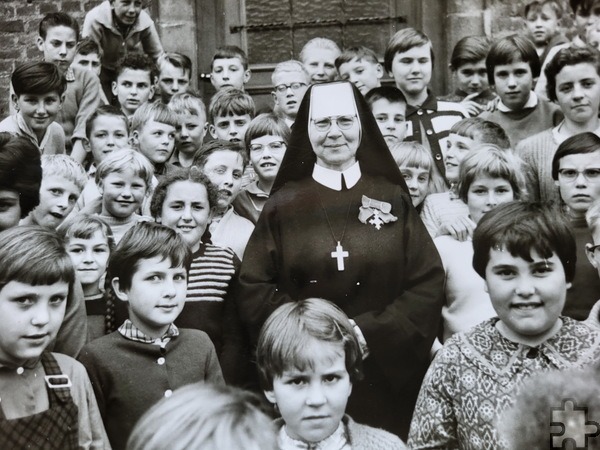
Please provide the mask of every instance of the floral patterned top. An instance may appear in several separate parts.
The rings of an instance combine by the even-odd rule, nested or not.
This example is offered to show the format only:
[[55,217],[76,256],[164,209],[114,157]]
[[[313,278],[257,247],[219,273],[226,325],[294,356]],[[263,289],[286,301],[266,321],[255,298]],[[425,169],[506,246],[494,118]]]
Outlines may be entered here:
[[541,371],[582,367],[600,360],[600,334],[584,323],[562,316],[563,325],[558,333],[537,347],[531,347],[513,342],[502,336],[495,326],[499,319],[495,317],[482,323],[467,333],[459,333],[450,338],[436,356],[424,379],[411,424],[408,444],[411,449],[449,448],[483,450],[504,448],[504,443],[499,440],[495,424],[501,413],[511,406],[524,380],[530,376]]

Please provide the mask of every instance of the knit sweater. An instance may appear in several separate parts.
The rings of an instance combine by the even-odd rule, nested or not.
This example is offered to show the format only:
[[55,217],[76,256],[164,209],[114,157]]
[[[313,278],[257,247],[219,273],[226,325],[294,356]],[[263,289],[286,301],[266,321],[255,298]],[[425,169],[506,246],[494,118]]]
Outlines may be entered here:
[[454,196],[451,197],[449,192],[431,194],[427,196],[423,204],[420,216],[427,230],[432,238],[443,235],[443,226],[453,222],[462,217],[466,217],[470,214],[467,205],[460,199]]
[[65,134],[61,126],[55,122],[51,122],[40,142],[35,134],[25,122],[21,114],[17,113],[4,118],[0,124],[0,132],[8,132],[15,135],[23,137],[33,143],[39,149],[41,154],[49,155],[56,154],[65,154]]

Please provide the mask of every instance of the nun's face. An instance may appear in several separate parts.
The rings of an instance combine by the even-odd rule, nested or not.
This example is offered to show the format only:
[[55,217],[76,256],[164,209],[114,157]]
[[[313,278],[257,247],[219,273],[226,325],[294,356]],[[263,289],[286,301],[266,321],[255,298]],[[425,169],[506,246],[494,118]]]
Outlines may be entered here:
[[356,111],[352,111],[348,115],[311,117],[309,127],[309,137],[313,150],[316,155],[318,165],[334,170],[344,171],[355,163],[357,150],[360,143],[360,123]]

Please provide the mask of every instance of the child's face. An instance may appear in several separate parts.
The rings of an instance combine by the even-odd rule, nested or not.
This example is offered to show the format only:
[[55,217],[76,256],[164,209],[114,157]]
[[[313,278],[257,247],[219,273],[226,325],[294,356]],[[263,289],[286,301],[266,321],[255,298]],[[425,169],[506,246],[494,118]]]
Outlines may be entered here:
[[127,25],[131,25],[135,22],[141,11],[143,7],[143,0],[111,0],[112,7],[115,15],[118,20],[122,23]]
[[128,146],[128,130],[127,125],[122,117],[110,115],[100,115],[94,121],[90,135],[88,138],[90,150],[92,154],[95,163],[98,164],[104,160],[108,155],[117,150],[119,150]]
[[129,316],[134,325],[149,337],[161,337],[167,331],[169,326],[180,314],[185,303],[187,287],[187,272],[185,267],[173,267],[170,258],[164,259],[161,255],[152,258],[139,260],[131,281],[131,287],[126,290],[121,290],[117,277],[111,281],[118,299],[129,302]]
[[427,44],[420,46],[411,48],[405,52],[401,52],[396,53],[392,61],[391,71],[390,75],[394,78],[396,86],[404,93],[413,96],[419,95],[426,90],[431,80],[432,72],[431,46]]
[[127,68],[118,76],[117,80],[112,82],[112,93],[116,96],[123,111],[129,116],[133,114],[138,109],[140,105],[151,99],[154,93],[154,87],[152,83],[151,76],[149,72],[145,70],[136,70]]
[[579,63],[579,64],[564,66],[556,76],[556,90],[557,102],[567,119],[578,124],[586,125],[590,120],[594,120],[598,117],[598,113],[600,102],[600,77],[594,66],[589,63]]
[[226,140],[231,142],[242,143],[247,129],[252,119],[249,114],[243,115],[231,115],[214,118],[214,124],[209,125],[209,130],[213,138]]
[[383,69],[380,64],[376,64],[363,58],[364,59],[353,58],[352,60],[341,65],[338,70],[341,79],[352,82],[364,96],[369,90],[381,86],[380,81],[383,75]]
[[79,54],[76,54],[72,64],[74,66],[84,70],[88,70],[92,72],[98,76],[100,76],[101,66],[100,56],[96,53],[92,53],[85,55]]
[[38,285],[34,286],[17,281],[9,281],[0,291],[0,319],[2,323],[0,327],[0,363],[21,366],[26,360],[39,358],[48,345],[55,339],[64,317],[66,306],[66,301],[69,291],[69,283],[60,281],[50,285]]
[[305,55],[305,59],[302,61],[311,78],[313,84],[336,80],[337,72],[335,66],[335,60],[339,54],[337,51],[325,48],[318,48],[314,47]]
[[81,193],[81,189],[72,181],[60,175],[53,175],[49,176],[43,176],[40,189],[40,203],[32,212],[35,222],[42,226],[54,229],[58,227],[71,212]]
[[67,242],[66,249],[70,257],[76,271],[77,277],[83,287],[92,286],[98,288],[99,281],[106,272],[107,265],[110,252],[108,241],[102,230],[96,230],[89,239],[70,237]]
[[423,169],[418,167],[400,166],[400,170],[407,185],[413,206],[416,207],[422,203],[427,195],[430,175],[430,170]]
[[530,66],[525,62],[520,61],[509,64],[494,66],[494,74],[495,90],[504,104],[510,109],[514,111],[518,111],[522,109],[529,99],[533,84],[533,78]]
[[567,155],[561,158],[559,162],[558,178],[555,182],[559,189],[561,197],[564,202],[572,211],[580,213],[585,213],[594,202],[600,199],[600,149],[590,153],[584,153]]
[[49,126],[55,119],[61,108],[64,97],[54,91],[43,95],[25,94],[13,98],[15,99],[17,110],[21,113],[24,120],[31,130],[39,136],[43,136]]
[[[297,114],[301,102],[308,87],[307,80],[305,74],[300,72],[281,72],[275,75],[273,96],[275,105],[289,118],[294,120]],[[280,85],[286,88],[283,90],[279,90]],[[291,86],[298,87],[295,89]]]
[[239,58],[233,57],[235,58],[227,58],[217,59],[213,62],[210,80],[215,89],[218,90],[228,87],[232,87],[243,90],[245,85],[250,79],[250,70],[245,70]]
[[20,199],[19,192],[11,190],[6,190],[0,189],[0,232],[18,225],[21,215]]
[[176,131],[175,140],[176,147],[179,152],[192,157],[202,145],[206,133],[207,125],[205,118],[201,116],[189,114],[185,114],[180,116],[178,127]]
[[345,354],[342,344],[318,341],[311,346],[315,357],[312,368],[301,370],[291,367],[280,376],[273,379],[273,390],[264,392],[270,403],[276,404],[286,425],[286,431],[291,438],[311,443],[321,441],[331,435],[339,426],[345,411],[348,400],[352,390],[352,386],[349,375],[345,365]]
[[166,226],[171,228],[178,232],[194,252],[198,249],[203,235],[210,221],[211,215],[211,206],[209,202],[207,188],[202,184],[187,180],[183,181],[178,181],[169,186],[163,203],[159,222]]
[[390,102],[386,99],[381,98],[372,103],[371,108],[372,113],[376,120],[380,130],[386,142],[390,147],[395,144],[403,141],[407,132],[407,124],[405,120],[406,110],[406,104],[401,102]]
[[464,64],[457,69],[455,73],[456,75],[457,88],[463,92],[470,94],[479,93],[485,90],[489,87],[485,62],[485,58],[475,63],[468,63]]
[[487,176],[481,176],[473,180],[469,187],[467,195],[467,203],[471,219],[476,223],[488,212],[492,210],[499,205],[503,203],[509,202],[514,200],[514,193],[511,185],[508,180],[501,178],[495,178]]
[[154,165],[158,165],[166,163],[172,155],[175,142],[175,127],[165,123],[150,120],[139,130],[134,130],[132,134],[135,142],[138,147],[140,152],[150,160]]
[[595,2],[590,11],[584,11],[581,6],[577,7],[575,14],[575,23],[579,33],[581,36],[585,36],[600,20],[600,1]]
[[265,135],[251,140],[250,145],[250,161],[258,177],[259,181],[262,180],[270,182],[274,181],[279,169],[287,147],[281,136]]
[[132,215],[140,208],[147,191],[147,186],[144,180],[140,177],[131,169],[127,169],[120,172],[110,172],[100,183],[99,188],[102,194],[102,214],[105,215],[123,219],[129,218]]
[[213,153],[209,156],[202,170],[209,179],[218,190],[218,197],[217,206],[222,209],[228,208],[239,192],[241,188],[242,178],[244,170],[243,159],[239,153],[229,150],[221,150]]
[[167,104],[173,95],[180,93],[184,93],[188,91],[190,82],[190,73],[181,68],[175,66],[170,63],[166,62],[162,65],[157,81],[158,89],[161,95],[161,99],[163,103]]
[[55,63],[63,73],[69,68],[75,56],[77,41],[77,36],[74,29],[61,25],[48,28],[45,40],[39,35],[37,39],[37,48],[44,53],[44,61]]
[[447,149],[444,157],[445,173],[446,179],[452,182],[458,181],[459,173],[459,165],[462,160],[475,144],[475,140],[454,133],[450,133],[447,139]]
[[544,4],[541,9],[536,11],[530,10],[526,18],[526,25],[532,36],[534,44],[537,46],[541,46],[546,45],[551,38],[558,32],[558,18],[555,12],[549,4]]
[[564,267],[561,261],[554,252],[550,258],[542,258],[535,250],[531,250],[531,262],[525,260],[520,257],[511,255],[505,248],[500,249],[490,249],[490,258],[486,268],[485,290],[489,293],[492,305],[505,328],[516,340],[524,341],[535,340],[551,330],[556,323],[563,309],[566,297],[566,290],[571,283],[566,283]]

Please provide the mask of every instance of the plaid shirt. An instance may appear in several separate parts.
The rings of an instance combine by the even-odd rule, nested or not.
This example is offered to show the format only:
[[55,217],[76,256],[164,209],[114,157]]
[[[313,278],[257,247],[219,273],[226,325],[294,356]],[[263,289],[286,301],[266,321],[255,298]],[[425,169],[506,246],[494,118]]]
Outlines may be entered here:
[[163,336],[159,338],[153,338],[149,337],[132,323],[130,319],[128,319],[118,328],[118,332],[124,337],[130,340],[148,344],[157,345],[163,347],[173,338],[176,338],[179,334],[179,330],[174,324],[170,324],[169,327]]

